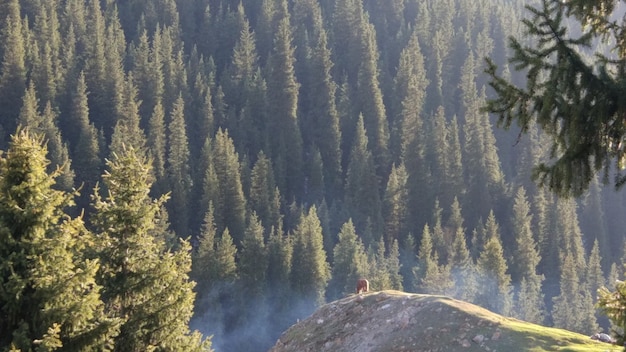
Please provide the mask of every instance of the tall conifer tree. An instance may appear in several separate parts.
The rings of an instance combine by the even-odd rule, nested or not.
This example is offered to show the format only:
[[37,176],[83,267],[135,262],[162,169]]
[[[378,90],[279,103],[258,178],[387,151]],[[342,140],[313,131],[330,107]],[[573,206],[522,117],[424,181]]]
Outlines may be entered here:
[[[382,234],[382,224],[381,202],[374,159],[369,148],[368,138],[362,117],[360,117],[356,126],[356,133],[350,155],[350,159],[346,174],[345,197],[345,203],[347,207],[352,215],[357,231],[362,234],[365,246],[368,246]],[[369,220],[372,225],[372,232],[374,237],[368,237],[365,233],[366,225]]]
[[16,128],[16,122],[19,112],[19,105],[14,103],[20,100],[21,96],[26,88],[26,41],[23,34],[22,19],[20,15],[20,2],[17,0],[11,0],[6,4],[7,8],[6,17],[1,20],[6,23],[2,26],[3,30],[1,34],[2,42],[2,48],[0,49],[3,54],[2,61],[0,65],[1,70],[0,75],[0,124],[4,131],[14,131]]
[[93,245],[93,236],[85,227],[81,219],[68,217],[63,210],[73,204],[73,194],[54,189],[55,179],[60,173],[47,174],[46,167],[49,162],[46,158],[46,148],[42,137],[35,136],[24,130],[18,130],[13,137],[9,150],[0,160],[0,284],[3,288],[0,292],[2,303],[0,321],[0,350],[18,349],[25,351],[39,349],[53,350],[57,349],[93,351],[107,349],[116,333],[116,320],[107,318],[104,313],[104,305],[100,298],[100,286],[95,280],[99,264],[97,260],[88,259],[87,251],[98,250]]
[[354,292],[354,286],[357,280],[363,277],[367,274],[367,256],[363,243],[359,238],[351,219],[342,226],[338,236],[338,241],[333,250],[333,258],[332,277],[330,281],[327,295],[330,300],[335,300],[343,297],[349,293]]
[[190,194],[189,194],[192,184],[190,166],[190,155],[185,120],[185,104],[181,94],[174,104],[168,128],[167,174],[171,191],[171,201],[169,210],[173,218],[173,227],[175,231],[179,236],[186,237],[189,230],[190,212],[189,206]]
[[290,281],[293,291],[305,300],[304,306],[312,310],[317,305],[324,303],[327,284],[331,277],[330,267],[326,259],[326,254],[323,248],[323,236],[316,208],[315,205],[309,209],[307,213],[301,215],[300,221],[297,227],[294,231],[294,241],[292,266],[290,276]]
[[282,193],[288,201],[301,194],[303,184],[302,173],[302,137],[300,133],[297,111],[298,101],[299,84],[296,79],[294,69],[294,50],[288,10],[286,0],[280,0],[278,7],[279,18],[275,32],[274,45],[268,63],[269,68],[268,77],[268,95],[271,119],[268,124],[269,128],[271,148],[271,158],[275,166],[275,173],[278,177],[277,183]]
[[107,304],[107,313],[111,316],[122,320],[119,334],[115,339],[115,351],[142,351],[153,349],[201,351],[209,348],[210,340],[202,341],[201,334],[189,331],[188,323],[193,313],[194,293],[192,287],[196,284],[188,279],[191,266],[190,245],[183,241],[180,250],[173,252],[166,249],[165,243],[149,234],[155,225],[155,219],[166,197],[153,200],[149,197],[151,173],[150,164],[131,147],[114,154],[115,159],[108,161],[108,170],[103,176],[108,192],[103,197],[98,187],[94,190],[93,203],[95,211],[92,221],[99,234],[99,242],[108,244],[100,252],[101,266],[98,280],[103,286],[103,298]]

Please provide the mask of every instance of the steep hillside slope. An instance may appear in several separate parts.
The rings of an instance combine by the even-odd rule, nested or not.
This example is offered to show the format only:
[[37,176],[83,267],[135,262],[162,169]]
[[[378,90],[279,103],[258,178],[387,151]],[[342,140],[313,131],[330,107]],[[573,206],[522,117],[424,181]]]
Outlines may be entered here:
[[469,303],[441,296],[411,294],[395,291],[383,291],[350,296],[323,306],[308,318],[295,324],[282,335],[270,352],[328,352],[357,351],[382,352],[419,351],[588,351],[621,351],[619,347],[594,341],[587,336],[559,329],[545,327],[501,316]]

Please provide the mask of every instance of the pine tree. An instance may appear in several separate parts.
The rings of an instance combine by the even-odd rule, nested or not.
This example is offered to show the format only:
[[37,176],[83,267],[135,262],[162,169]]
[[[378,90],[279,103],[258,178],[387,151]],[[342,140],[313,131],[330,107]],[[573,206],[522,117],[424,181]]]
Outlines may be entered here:
[[150,231],[155,227],[155,218],[166,198],[162,197],[156,200],[149,199],[151,167],[134,149],[130,148],[114,154],[115,158],[107,162],[108,170],[103,176],[108,192],[103,197],[98,187],[94,190],[93,205],[95,212],[92,218],[93,225],[97,229],[101,243],[108,244],[100,253],[101,267],[99,273],[99,281],[103,287],[102,294],[107,306],[107,313],[111,316],[122,320],[119,334],[115,338],[115,351],[144,351],[152,348],[161,349],[204,350],[210,348],[210,340],[203,341],[198,332],[190,333],[188,323],[193,313],[194,294],[193,290],[194,282],[190,281],[188,275],[191,269],[190,245],[183,240],[180,250],[174,252],[164,249],[166,244],[151,236]]
[[[347,207],[352,215],[357,230],[363,237],[364,245],[369,246],[373,240],[377,240],[382,231],[382,225],[381,203],[374,160],[369,148],[368,140],[362,116],[360,117],[356,126],[356,133],[350,155],[350,159],[346,174],[345,197],[345,202]],[[372,222],[372,230],[376,237],[368,238],[365,234],[365,226],[368,219]]]
[[320,151],[321,156],[324,167],[324,177],[327,193],[331,197],[341,190],[341,177],[342,173],[341,158],[341,133],[339,121],[339,113],[336,106],[336,84],[333,80],[331,74],[333,63],[331,59],[331,53],[328,47],[326,32],[322,30],[319,34],[316,45],[312,50],[310,68],[310,106],[307,129],[310,133],[315,144]]
[[576,270],[576,266],[574,258],[572,254],[566,254],[561,267],[560,290],[560,294],[553,298],[552,319],[556,327],[587,334],[594,333],[588,330],[583,325],[584,318],[583,311],[583,302],[579,276]]
[[400,250],[398,240],[394,240],[391,244],[387,252],[385,259],[385,268],[388,273],[390,280],[390,289],[396,290],[403,291],[403,286],[402,282],[401,269],[402,265],[400,259]]
[[22,20],[20,16],[20,2],[16,0],[12,0],[7,3],[8,10],[6,15],[3,19],[3,30],[1,34],[2,41],[1,50],[3,54],[0,66],[2,70],[0,74],[0,124],[5,131],[14,131],[16,128],[16,119],[19,113],[19,105],[14,103],[22,98],[21,97],[26,88],[26,41],[23,33]]
[[382,176],[388,174],[389,160],[389,130],[383,98],[378,76],[378,50],[376,44],[376,34],[373,25],[368,22],[367,15],[361,22],[360,34],[361,46],[361,65],[358,72],[357,95],[357,105],[363,117],[365,127],[369,134],[370,146],[378,175]]
[[454,279],[454,297],[463,300],[473,302],[480,288],[478,284],[477,272],[476,267],[468,249],[464,231],[462,227],[457,227],[452,245],[450,260],[451,272]]
[[144,132],[140,125],[139,106],[139,102],[137,96],[137,90],[132,73],[129,73],[124,83],[123,92],[118,93],[122,101],[116,106],[117,110],[116,112],[117,120],[111,138],[111,142],[109,148],[111,154],[116,153],[122,153],[123,147],[131,147],[139,152],[146,153],[146,137]]
[[88,251],[97,250],[94,246],[94,237],[85,227],[81,218],[71,218],[64,213],[64,208],[73,205],[73,194],[54,189],[55,180],[60,173],[47,174],[46,146],[41,136],[31,135],[27,130],[18,130],[13,137],[9,149],[0,161],[0,258],[1,306],[0,330],[4,331],[0,339],[0,350],[19,349],[24,351],[38,349],[53,350],[58,349],[91,351],[107,349],[116,333],[117,320],[104,316],[104,305],[100,297],[101,286],[94,281],[100,265],[98,260],[88,259]]
[[424,59],[420,49],[419,42],[416,31],[414,31],[410,38],[408,43],[402,51],[398,68],[394,82],[394,99],[393,109],[391,113],[392,123],[391,136],[390,141],[392,154],[394,155],[394,160],[398,157],[406,158],[410,145],[424,143],[424,141],[419,139],[424,136],[420,132],[423,125],[423,119],[421,114],[426,96],[426,87],[428,83],[426,76],[424,65]]
[[280,211],[280,197],[275,184],[273,171],[270,160],[266,157],[262,150],[257,156],[257,160],[252,169],[250,182],[249,203],[251,210],[257,213],[259,219],[265,228],[268,234],[272,227],[277,228],[281,220]]
[[219,232],[228,227],[232,235],[235,244],[239,247],[246,227],[246,200],[244,196],[241,180],[240,167],[238,155],[235,150],[233,142],[227,131],[222,131],[221,129],[217,132],[213,146],[213,170],[216,182],[214,190],[216,199],[212,199],[215,205],[215,219],[217,226]]
[[172,215],[174,220],[173,225],[174,231],[180,236],[185,237],[189,231],[190,211],[188,204],[190,195],[189,192],[192,185],[191,174],[189,162],[190,155],[186,130],[184,111],[185,104],[181,94],[174,104],[168,128],[168,137],[167,174],[171,191],[171,202],[168,208]]
[[494,138],[487,114],[480,111],[480,102],[483,98],[477,89],[475,81],[475,62],[472,54],[463,66],[460,86],[462,97],[465,120],[464,130],[465,138],[465,153],[463,157],[466,173],[468,178],[466,202],[471,203],[471,211],[467,218],[476,218],[484,215],[491,209],[495,209],[499,199],[503,194],[504,190],[503,178]]
[[[507,273],[508,267],[504,255],[499,233],[496,223],[495,228],[489,225],[490,221],[488,221],[487,230],[488,238],[483,251],[481,252],[477,262],[479,277],[479,286],[481,289],[476,299],[476,303],[483,307],[503,315],[508,316],[511,312],[512,305],[511,282],[511,276]],[[494,230],[490,232],[489,228]]]
[[530,206],[526,198],[525,188],[520,187],[516,194],[513,207],[513,230],[516,244],[511,267],[511,276],[514,283],[520,282],[520,288],[517,294],[516,306],[514,312],[514,316],[526,321],[537,323],[542,323],[544,315],[544,301],[541,286],[544,279],[544,276],[537,273],[537,268],[541,259],[532,232],[532,215],[530,215]]
[[354,286],[357,280],[366,276],[368,270],[367,256],[364,245],[357,235],[356,231],[351,219],[342,226],[338,236],[338,241],[333,250],[333,258],[332,277],[329,283],[327,296],[329,300],[336,300],[350,293],[354,292]]
[[166,132],[165,119],[163,107],[160,101],[157,101],[149,120],[147,132],[147,145],[149,154],[152,161],[155,178],[155,181],[153,186],[155,194],[160,195],[165,194],[167,182],[166,175]]
[[438,198],[436,199],[433,211],[431,231],[434,251],[437,253],[440,264],[448,264],[451,253],[453,233],[445,233],[442,222],[442,214],[443,210],[440,206]]
[[370,245],[368,249],[369,273],[367,276],[370,283],[370,289],[377,290],[387,290],[392,288],[391,277],[389,272],[387,269],[386,251],[383,236],[377,242]]
[[280,7],[284,10],[279,11],[280,15],[275,31],[274,46],[268,61],[269,70],[268,75],[268,91],[269,111],[271,118],[268,131],[271,147],[271,158],[275,166],[275,173],[278,177],[276,181],[282,193],[286,199],[290,200],[300,194],[300,190],[303,184],[302,165],[302,138],[298,124],[298,117],[297,113],[299,84],[296,79],[294,69],[294,51],[290,26],[290,18],[286,8],[286,0]]
[[304,299],[306,308],[311,309],[324,302],[325,292],[328,282],[331,277],[330,267],[326,259],[326,254],[323,249],[323,236],[316,208],[315,205],[309,209],[307,213],[301,215],[300,221],[297,227],[294,231],[294,240],[292,262],[292,268],[290,274],[290,280],[291,286],[294,292]]
[[596,296],[599,289],[606,286],[605,277],[601,265],[601,257],[599,247],[599,243],[597,239],[593,242],[593,246],[587,260],[587,269],[586,271],[585,280],[587,287],[586,291],[590,292],[594,305],[596,302]]
[[257,215],[253,212],[250,217],[248,225],[242,243],[242,249],[239,256],[239,262],[238,269],[241,281],[244,291],[252,299],[261,300],[265,295],[265,290],[268,260],[264,237],[264,229]]
[[275,318],[271,320],[271,326],[274,331],[282,331],[293,324],[292,315],[293,317],[292,304],[293,295],[290,286],[290,279],[292,266],[293,250],[293,245],[292,238],[284,235],[282,227],[272,229],[267,245],[268,257],[267,286],[271,288],[268,293],[267,297],[269,309],[275,313]]
[[78,138],[74,145],[70,144],[70,148],[71,156],[74,161],[74,168],[76,172],[76,179],[83,184],[83,190],[77,204],[80,208],[87,208],[89,192],[94,187],[102,171],[102,165],[97,131],[94,125],[89,119],[88,95],[84,74],[81,72],[76,83],[76,89],[72,97],[72,101],[69,119],[73,125],[78,128]]
[[18,121],[20,125],[33,131],[34,133],[43,134],[48,144],[48,148],[50,163],[47,170],[52,173],[56,168],[60,168],[62,172],[59,176],[56,187],[70,191],[74,186],[74,173],[71,167],[67,145],[63,143],[62,138],[56,124],[57,116],[52,109],[50,102],[47,103],[41,114],[39,112],[39,107],[35,89],[32,81],[24,94],[23,102]]
[[437,294],[446,294],[453,284],[450,274],[450,267],[439,264],[438,255],[434,248],[429,226],[425,225],[422,234],[421,241],[418,253],[418,266],[414,270],[414,276],[416,281],[415,285],[422,293]]
[[408,177],[406,169],[402,163],[397,168],[394,163],[391,170],[385,191],[383,202],[383,215],[385,223],[384,231],[386,243],[389,247],[395,240],[404,242],[408,235],[407,221],[408,211],[408,189],[407,185]]
[[[625,74],[620,68],[626,52],[624,43],[617,42],[605,51],[615,53],[616,57],[609,59],[602,55],[586,60],[581,53],[597,38],[607,38],[622,32],[624,28],[624,22],[619,20],[614,23],[611,17],[616,4],[611,1],[594,2],[585,0],[564,3],[556,0],[543,0],[534,6],[526,6],[531,16],[524,21],[525,32],[530,34],[536,45],[524,45],[515,37],[511,39],[510,46],[513,52],[510,61],[514,68],[527,72],[525,87],[519,87],[498,73],[496,65],[489,59],[487,72],[491,78],[490,84],[496,92],[495,98],[488,101],[486,109],[499,115],[501,124],[508,128],[514,123],[521,127],[521,132],[526,134],[535,123],[548,134],[551,153],[549,161],[537,165],[534,172],[535,179],[560,195],[581,195],[593,180],[596,173],[603,172],[607,177],[616,170],[614,184],[618,187],[624,184],[624,175],[620,172],[623,160],[625,146],[620,143],[624,134],[623,130],[614,123],[616,116],[621,116],[624,109],[619,102],[619,83]],[[587,27],[582,35],[570,30],[570,20]],[[589,128],[591,122],[595,128]]]

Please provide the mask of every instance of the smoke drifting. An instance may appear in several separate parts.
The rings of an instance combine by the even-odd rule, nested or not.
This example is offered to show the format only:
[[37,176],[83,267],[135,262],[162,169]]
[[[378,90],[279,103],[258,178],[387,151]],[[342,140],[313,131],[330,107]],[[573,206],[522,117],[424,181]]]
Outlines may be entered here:
[[282,333],[299,320],[306,318],[315,310],[313,302],[307,299],[297,297],[292,291],[287,288],[272,291],[265,297],[256,297],[248,296],[236,285],[230,283],[226,284],[222,283],[211,290],[197,301],[196,315],[191,322],[191,329],[200,331],[205,336],[212,336],[212,347],[217,352],[264,352],[269,350],[276,342]]

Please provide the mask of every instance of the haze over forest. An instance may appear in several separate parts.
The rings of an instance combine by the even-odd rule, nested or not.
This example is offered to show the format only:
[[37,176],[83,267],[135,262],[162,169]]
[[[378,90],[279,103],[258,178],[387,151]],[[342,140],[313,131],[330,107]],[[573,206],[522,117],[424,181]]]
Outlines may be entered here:
[[509,36],[523,38],[522,17],[527,13],[522,0],[0,0],[0,149],[6,150],[19,125],[46,136],[50,171],[61,167],[55,188],[66,191],[83,186],[74,206],[64,209],[72,216],[83,215],[87,227],[98,236],[99,209],[91,196],[111,160],[131,148],[151,159],[150,197],[170,196],[156,218],[155,241],[163,241],[163,253],[180,253],[179,237],[192,244],[190,278],[197,283],[192,328],[211,338],[216,351],[266,351],[294,321],[308,316],[318,305],[352,293],[357,278],[367,277],[373,290],[389,289],[448,295],[477,304],[503,315],[592,335],[609,325],[594,309],[596,289],[623,278],[626,196],[596,179],[586,194],[578,199],[559,198],[531,181],[533,166],[548,159],[550,143],[540,129],[521,135],[514,125],[509,131],[496,127],[496,118],[480,110],[489,94],[484,58],[492,58],[504,75],[521,84],[525,76],[507,65]]

